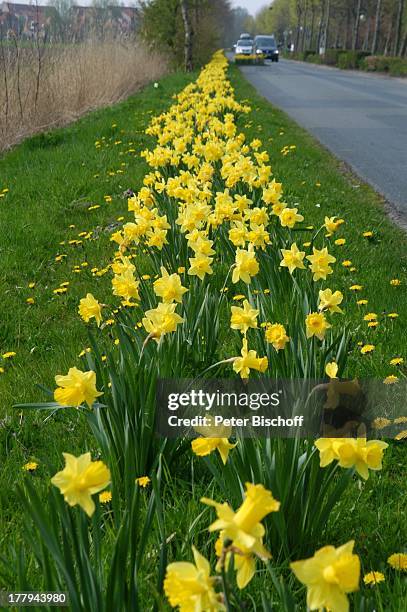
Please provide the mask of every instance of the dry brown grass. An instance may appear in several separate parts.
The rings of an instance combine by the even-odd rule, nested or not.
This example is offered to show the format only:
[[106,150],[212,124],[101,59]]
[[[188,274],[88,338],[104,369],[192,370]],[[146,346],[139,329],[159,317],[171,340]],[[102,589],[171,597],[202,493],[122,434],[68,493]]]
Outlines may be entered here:
[[133,42],[116,40],[108,41],[89,41],[74,45],[28,46],[7,42],[0,45],[0,151],[6,149],[32,134],[71,122],[90,110],[109,105],[124,99],[150,81],[159,78],[167,71],[167,65],[162,56],[138,46]]

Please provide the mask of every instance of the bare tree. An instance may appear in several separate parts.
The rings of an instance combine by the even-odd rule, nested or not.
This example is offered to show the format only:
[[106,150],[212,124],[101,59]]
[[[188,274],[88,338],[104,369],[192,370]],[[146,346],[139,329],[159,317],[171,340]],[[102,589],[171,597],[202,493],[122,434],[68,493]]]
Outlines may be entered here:
[[327,0],[326,8],[326,12],[323,31],[323,46],[326,50],[329,46],[330,21],[331,15],[331,0]]
[[5,132],[8,126],[9,106],[9,96],[8,73],[7,74],[8,67],[6,58],[6,54],[3,35],[3,24],[0,24],[0,45],[2,65],[3,70],[4,88],[4,116]]
[[397,13],[395,30],[395,34],[393,50],[393,55],[395,56],[398,54],[400,45],[401,35],[402,22],[404,9],[404,0],[398,0]]
[[375,22],[375,26],[372,44],[371,51],[372,54],[375,54],[377,52],[379,36],[380,35],[381,17],[382,0],[377,0],[376,7]]
[[193,70],[193,34],[194,34],[190,18],[189,9],[187,0],[180,0],[181,11],[184,27],[184,54],[185,70],[189,72]]
[[311,19],[309,36],[309,40],[308,45],[310,49],[313,49],[314,30],[315,24],[315,17],[316,7],[313,1],[311,3]]
[[356,12],[354,22],[352,37],[352,50],[356,50],[358,41],[359,31],[360,22],[361,6],[361,0],[357,0]]

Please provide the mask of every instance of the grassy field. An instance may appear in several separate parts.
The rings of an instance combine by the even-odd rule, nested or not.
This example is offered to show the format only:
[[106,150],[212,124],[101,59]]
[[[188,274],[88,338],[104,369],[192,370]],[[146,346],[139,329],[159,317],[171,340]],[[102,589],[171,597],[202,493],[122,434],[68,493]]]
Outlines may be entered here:
[[[2,261],[0,319],[1,353],[15,352],[15,356],[2,359],[0,379],[0,429],[1,455],[0,520],[1,524],[0,549],[18,535],[22,519],[14,490],[26,461],[37,460],[40,466],[34,478],[41,477],[41,462],[62,452],[60,441],[69,439],[70,452],[84,451],[88,434],[82,421],[62,412],[48,420],[44,414],[19,413],[11,406],[16,402],[41,401],[45,398],[37,383],[53,390],[53,377],[79,362],[78,354],[87,346],[86,329],[77,314],[78,301],[91,289],[101,300],[110,294],[111,276],[104,273],[113,249],[109,240],[111,232],[119,226],[127,209],[125,191],[139,188],[147,167],[138,155],[148,141],[143,132],[152,116],[171,104],[171,96],[196,76],[174,75],[162,80],[157,90],[151,85],[125,103],[91,114],[69,128],[30,139],[0,160],[0,224]],[[342,289],[346,297],[344,324],[349,322],[355,330],[347,373],[352,376],[381,377],[392,375],[406,377],[405,365],[393,366],[389,362],[396,357],[407,359],[405,337],[407,306],[407,239],[403,233],[387,220],[380,198],[367,185],[343,171],[341,165],[298,126],[256,94],[237,69],[231,67],[231,78],[238,100],[247,99],[253,112],[239,121],[249,141],[259,137],[270,154],[274,175],[283,182],[286,201],[290,204],[298,203],[305,217],[313,219],[316,227],[328,216],[337,215],[345,220],[336,237],[346,242],[332,245],[332,252],[343,264],[334,289]],[[405,452],[403,442],[393,442],[386,454],[386,469],[371,478],[365,486],[356,481],[332,516],[329,531],[333,540],[352,526],[351,536],[362,543],[369,569],[383,570],[388,556],[399,549],[407,534],[403,516]],[[193,500],[188,503],[190,487],[206,485],[189,484],[187,467],[185,473],[174,476],[174,493],[168,493],[167,524],[176,531],[180,511],[196,516],[200,511]],[[400,610],[402,593],[394,593],[385,609]],[[364,318],[368,312],[376,315],[377,326],[370,326]],[[375,346],[372,352],[362,356],[361,346],[370,344]],[[197,466],[197,483],[201,475]]]
[[[138,155],[147,142],[144,132],[153,113],[161,113],[171,102],[171,96],[188,82],[190,77],[175,75],[162,80],[158,90],[152,85],[127,101],[111,108],[93,113],[68,128],[37,136],[27,141],[0,159],[0,219],[2,272],[0,277],[1,295],[0,334],[1,354],[12,352],[16,356],[0,360],[0,442],[1,463],[0,524],[18,523],[22,520],[15,510],[19,506],[12,487],[27,460],[59,456],[61,450],[54,440],[68,438],[74,450],[81,448],[86,434],[82,421],[72,422],[71,416],[63,415],[46,422],[44,416],[17,413],[12,407],[15,402],[31,402],[46,398],[37,385],[53,389],[55,373],[66,371],[74,363],[79,364],[78,354],[88,345],[87,332],[77,313],[78,303],[91,286],[96,287],[101,299],[111,293],[111,277],[103,274],[104,267],[111,259],[112,247],[109,234],[120,224],[119,219],[127,209],[126,190],[139,188],[147,167]],[[8,535],[1,529],[0,543]],[[61,286],[67,292],[55,293]],[[26,303],[32,297],[34,304]]]

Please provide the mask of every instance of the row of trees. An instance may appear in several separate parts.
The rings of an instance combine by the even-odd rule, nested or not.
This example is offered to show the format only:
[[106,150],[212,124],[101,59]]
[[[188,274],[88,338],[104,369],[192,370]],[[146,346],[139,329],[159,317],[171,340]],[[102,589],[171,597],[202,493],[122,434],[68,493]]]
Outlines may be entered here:
[[214,51],[220,47],[229,47],[237,40],[239,35],[244,29],[249,18],[248,12],[244,9],[238,8],[232,9],[231,5],[229,0],[141,0],[141,31],[144,37],[151,45],[168,54],[175,63],[184,64],[186,69],[190,70],[195,66],[206,62]]
[[274,32],[286,47],[294,46],[294,50],[300,52],[307,50],[322,52],[328,48],[337,48],[353,50],[359,49],[374,54],[390,55],[404,57],[407,52],[407,0],[273,0],[247,25],[255,32]]

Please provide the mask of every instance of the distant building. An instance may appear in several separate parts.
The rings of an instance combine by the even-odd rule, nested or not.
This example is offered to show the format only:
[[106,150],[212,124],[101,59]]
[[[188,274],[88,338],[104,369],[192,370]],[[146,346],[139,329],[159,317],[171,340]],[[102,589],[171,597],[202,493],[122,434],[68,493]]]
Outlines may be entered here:
[[13,32],[17,35],[29,38],[34,37],[35,33],[43,30],[51,23],[52,17],[52,13],[57,11],[54,8],[45,6],[37,6],[33,4],[17,4],[6,2],[0,3],[0,27],[8,33]]
[[131,7],[109,6],[105,8],[90,6],[85,7],[77,6],[72,6],[70,10],[71,14],[71,27],[76,36],[82,37],[87,33],[93,30],[100,32],[111,32],[115,34],[129,34],[135,31],[137,20],[137,8]]
[[61,33],[63,27],[74,39],[81,39],[88,33],[92,31],[127,35],[135,31],[137,20],[137,9],[133,7],[109,6],[105,8],[91,6],[83,7],[73,5],[63,19],[59,14],[56,8],[51,6],[43,6],[32,4],[19,4],[0,1],[0,35],[9,37],[16,36],[31,39],[38,35],[42,37],[57,32]]

